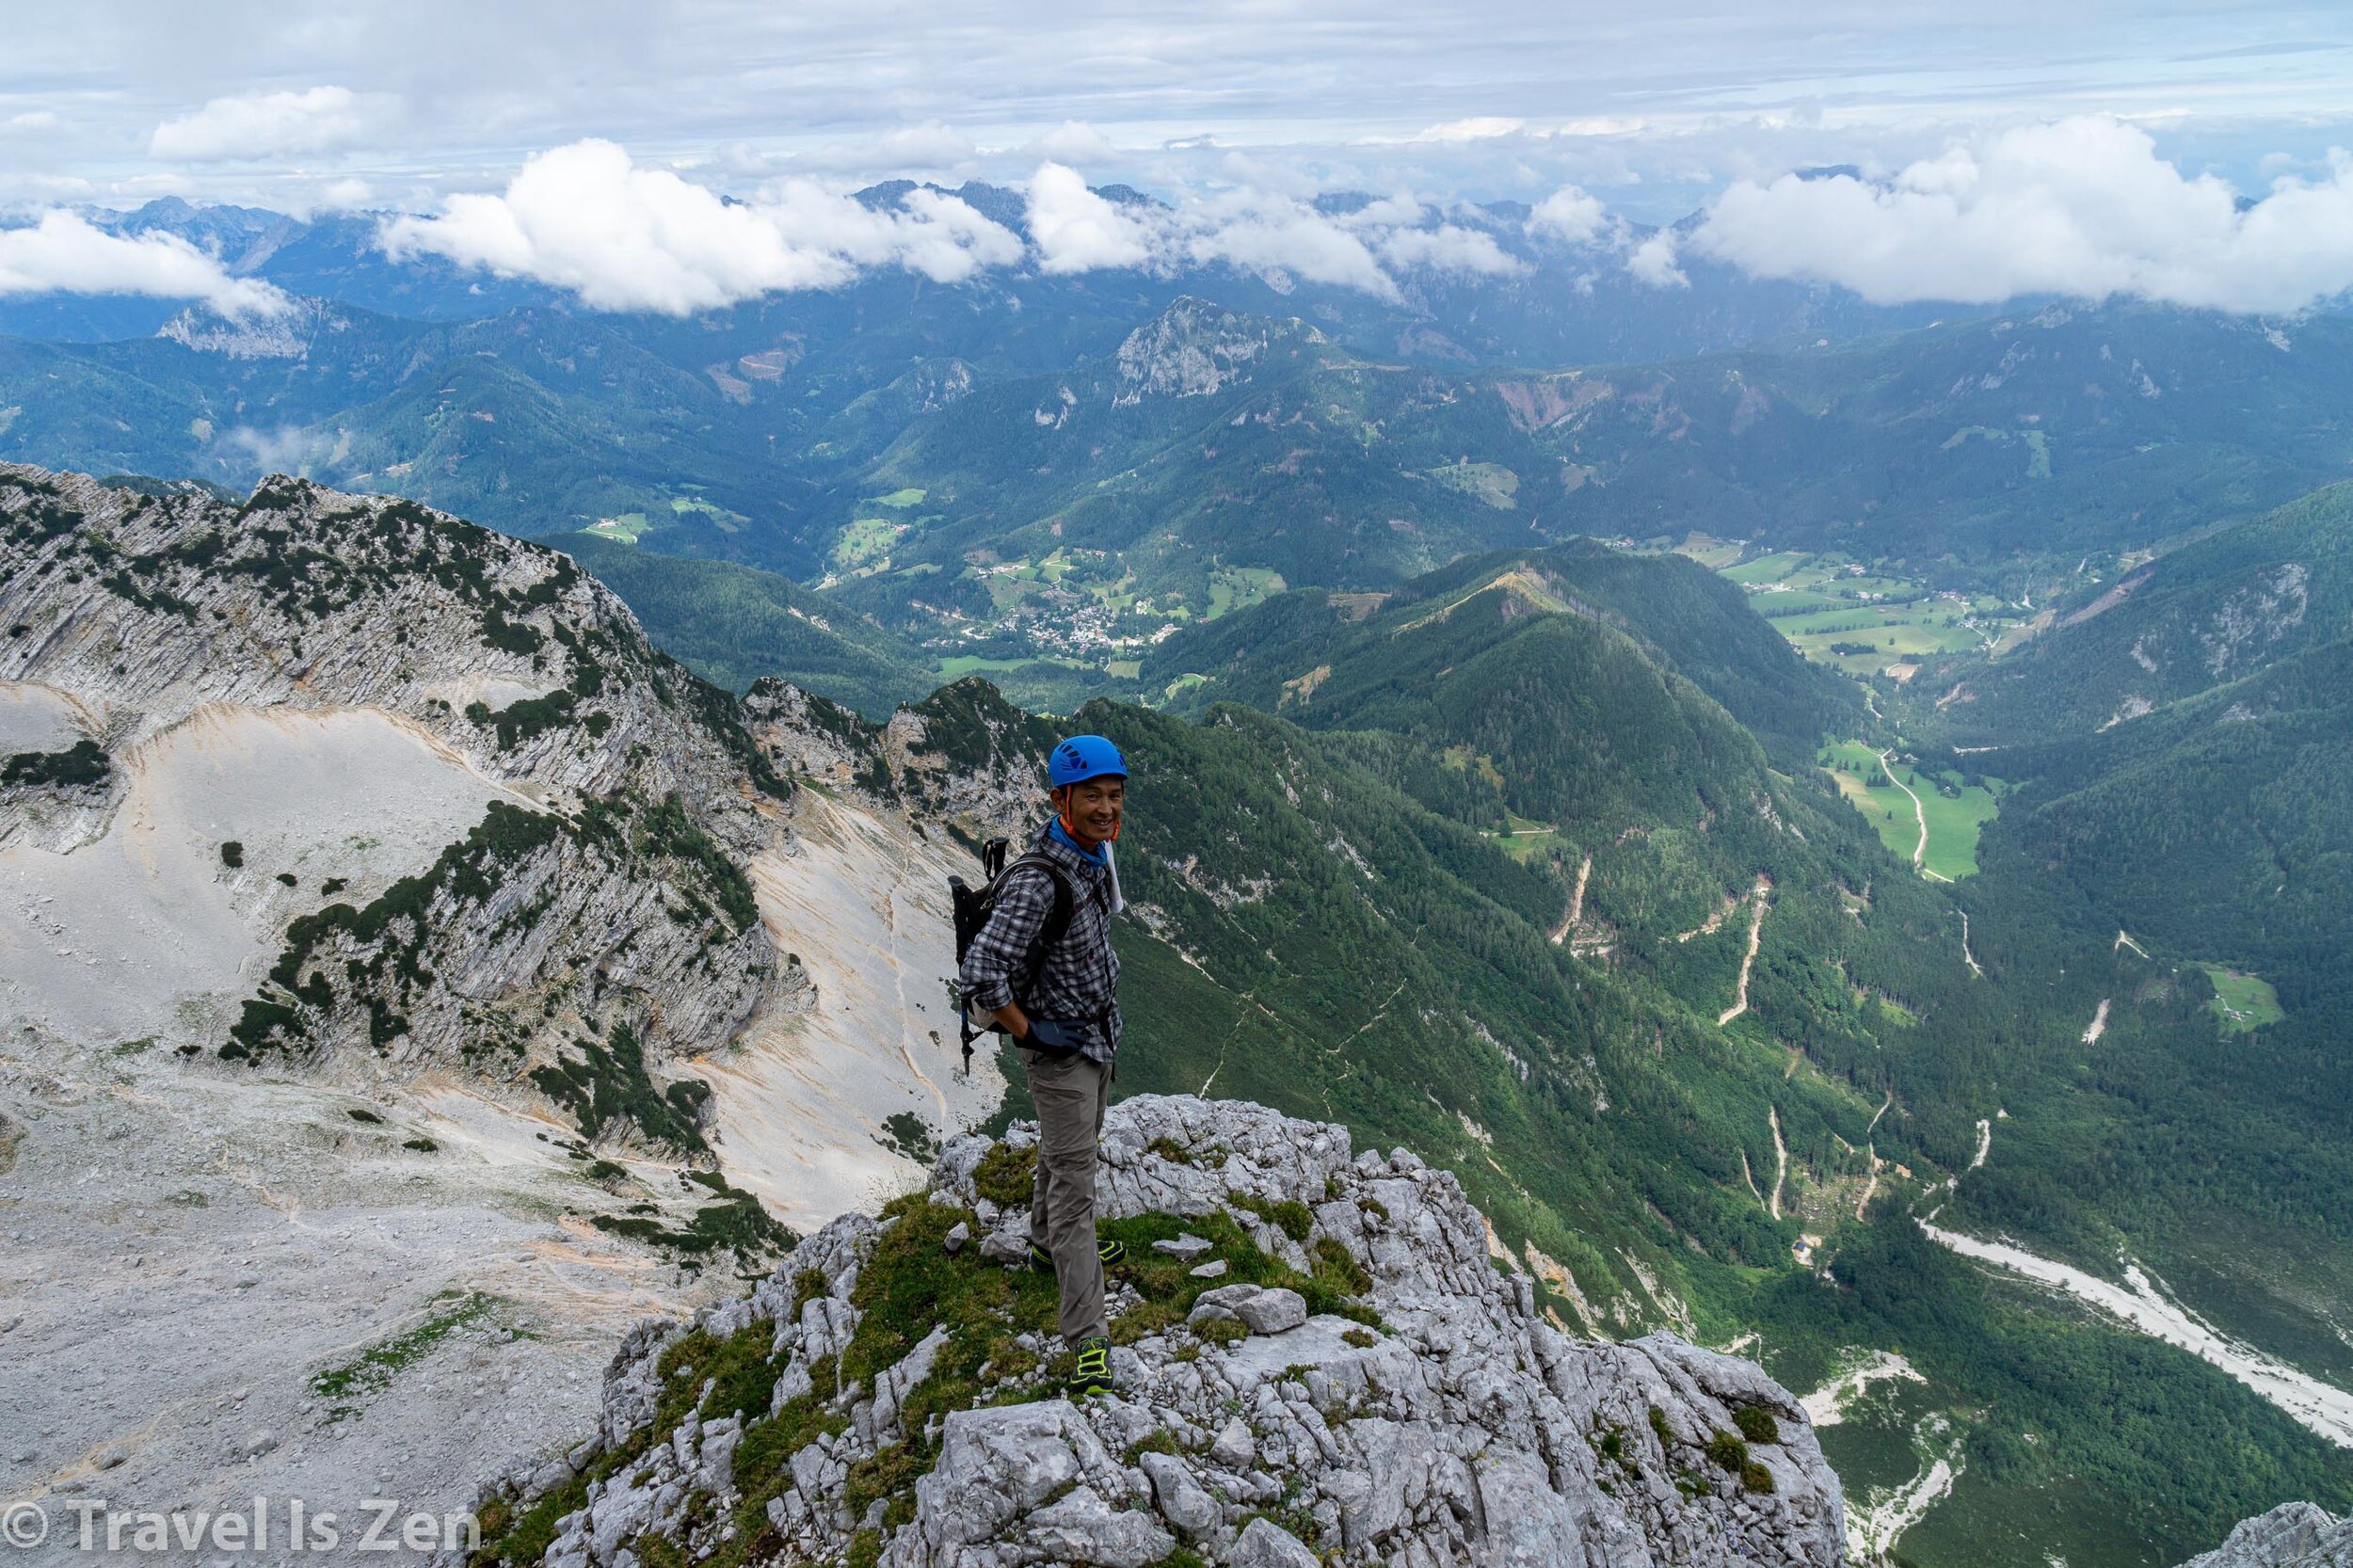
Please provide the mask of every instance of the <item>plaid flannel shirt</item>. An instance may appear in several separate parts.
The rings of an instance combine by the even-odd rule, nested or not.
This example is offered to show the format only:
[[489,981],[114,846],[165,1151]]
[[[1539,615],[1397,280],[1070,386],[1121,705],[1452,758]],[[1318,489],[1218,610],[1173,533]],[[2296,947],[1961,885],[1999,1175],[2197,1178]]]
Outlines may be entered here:
[[[1112,872],[1050,834],[1051,822],[1033,836],[1028,851],[1052,860],[1071,884],[1072,917],[1062,939],[1044,952],[1035,978],[1017,998],[1026,1014],[1070,1028],[1090,1058],[1108,1064],[1112,1059],[1123,1027],[1116,996],[1120,964],[1110,939]],[[977,1012],[990,1013],[1016,1000],[1015,988],[1054,904],[1052,879],[1036,868],[1010,870],[1001,877],[991,917],[971,943],[958,976],[964,997]]]

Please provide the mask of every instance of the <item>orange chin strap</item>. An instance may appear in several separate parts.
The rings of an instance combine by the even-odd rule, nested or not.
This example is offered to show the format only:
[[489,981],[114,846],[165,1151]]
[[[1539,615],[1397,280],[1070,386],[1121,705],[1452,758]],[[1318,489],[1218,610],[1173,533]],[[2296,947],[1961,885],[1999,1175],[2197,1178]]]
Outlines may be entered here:
[[1109,839],[1097,840],[1080,831],[1072,822],[1066,812],[1060,815],[1059,819],[1064,830],[1075,840],[1083,845],[1091,845],[1103,842],[1115,842],[1119,836],[1120,823],[1116,818]]

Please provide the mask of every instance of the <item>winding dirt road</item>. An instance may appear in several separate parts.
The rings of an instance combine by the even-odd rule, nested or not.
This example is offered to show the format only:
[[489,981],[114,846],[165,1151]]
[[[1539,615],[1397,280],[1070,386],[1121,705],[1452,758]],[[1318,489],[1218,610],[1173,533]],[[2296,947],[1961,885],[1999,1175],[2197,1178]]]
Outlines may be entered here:
[[1890,782],[1904,792],[1913,802],[1919,831],[1917,842],[1911,857],[1916,870],[1925,871],[1924,860],[1929,836],[1924,806],[1917,794],[1895,774],[1889,760],[1892,755],[1892,747],[1879,754],[1879,760]]
[[1562,921],[1550,935],[1552,945],[1559,946],[1564,943],[1581,919],[1582,906],[1593,865],[1593,857],[1590,852],[1583,856],[1570,904]]
[[1726,1026],[1747,1011],[1749,986],[1752,969],[1760,943],[1762,923],[1772,887],[1770,878],[1759,872],[1754,887],[1751,927],[1737,986],[1735,1004],[1720,1015],[1719,1027]]

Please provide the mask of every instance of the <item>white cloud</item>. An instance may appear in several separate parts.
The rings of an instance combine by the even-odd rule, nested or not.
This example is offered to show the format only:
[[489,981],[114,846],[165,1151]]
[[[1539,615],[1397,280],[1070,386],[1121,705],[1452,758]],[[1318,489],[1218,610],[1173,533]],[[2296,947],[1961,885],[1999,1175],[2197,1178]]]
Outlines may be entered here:
[[1655,288],[1689,287],[1689,279],[1678,264],[1677,248],[1673,236],[1667,231],[1658,231],[1639,243],[1627,256],[1625,269],[1639,281]]
[[220,443],[246,456],[257,470],[266,472],[293,474],[302,472],[317,443],[301,428],[285,424],[271,430],[241,425],[226,429],[219,437]]
[[2293,311],[2353,287],[2353,159],[2335,154],[2324,178],[2277,181],[2267,195],[2242,209],[2232,186],[2209,175],[2191,179],[2159,156],[2146,131],[2106,118],[2082,117],[2011,131],[1911,164],[1883,184],[1846,177],[1735,184],[1715,201],[1691,241],[1700,251],[1765,277],[1815,279],[1847,286],[1878,304],[1919,299],[1991,303],[2024,294],[2049,293],[2098,298],[2118,295],[2244,312]]
[[1442,143],[1456,144],[1503,137],[1518,133],[1525,128],[1526,121],[1515,118],[1490,116],[1478,116],[1431,126],[1422,131],[1417,139]]
[[1525,270],[1524,264],[1503,251],[1489,233],[1447,223],[1433,230],[1401,229],[1392,230],[1381,243],[1381,255],[1394,267],[1492,276],[1512,276]]
[[49,110],[37,110],[17,113],[0,121],[0,129],[12,134],[39,134],[61,129],[63,122],[59,116]]
[[386,224],[382,244],[395,257],[424,250],[508,276],[526,277],[572,290],[594,309],[685,314],[775,292],[837,286],[869,266],[900,265],[943,282],[960,281],[983,266],[1012,264],[1023,254],[1019,239],[955,198],[919,190],[900,211],[878,211],[806,179],[781,181],[749,201],[729,201],[666,170],[640,168],[615,143],[588,139],[531,157],[502,195],[470,194],[450,197],[439,217],[402,217]]
[[1302,161],[1285,157],[1261,157],[1237,151],[1222,151],[1214,165],[1216,179],[1242,192],[1277,195],[1308,201],[1324,189],[1327,182],[1321,172],[1310,170]]
[[363,140],[389,104],[381,95],[365,98],[342,86],[320,86],[301,92],[282,91],[214,98],[199,110],[157,124],[150,137],[149,152],[157,158],[191,162],[249,160],[335,152]]
[[280,314],[288,307],[287,297],[264,280],[229,277],[218,262],[173,234],[155,233],[129,236],[107,233],[65,209],[51,209],[32,227],[0,230],[0,296],[60,292],[88,295],[132,295],[200,300],[232,318]]
[[0,170],[0,201],[44,205],[64,201],[86,201],[97,194],[97,188],[90,181],[79,177],[47,174],[15,173]]
[[[1049,163],[1040,167],[1028,184],[1029,222],[1042,271],[1057,274],[1122,267],[1160,268],[1222,263],[1262,274],[1356,288],[1390,299],[1398,291],[1371,247],[1407,230],[1353,232],[1353,218],[1326,216],[1292,195],[1245,184],[1186,200],[1174,208],[1139,210],[1113,203],[1090,191],[1076,170]],[[1410,260],[1420,264],[1477,265],[1476,248],[1449,239],[1404,248]],[[1421,215],[1419,205],[1408,199],[1400,203],[1376,203],[1385,218]]]
[[1190,202],[1177,209],[1176,221],[1183,233],[1177,247],[1184,258],[1197,264],[1223,262],[1252,271],[1303,278],[1309,281],[1355,288],[1387,299],[1399,294],[1393,280],[1383,270],[1364,237],[1290,196],[1241,187]]
[[832,144],[775,160],[781,167],[796,171],[888,175],[904,177],[910,173],[953,169],[968,164],[978,156],[978,150],[966,136],[944,123],[936,121],[918,125],[897,127],[860,140]]
[[1532,234],[1549,233],[1573,245],[1591,244],[1609,227],[1611,218],[1601,201],[1581,188],[1573,184],[1563,186],[1533,207],[1526,228]]
[[1118,150],[1096,127],[1072,119],[1039,137],[1024,151],[1052,162],[1072,166],[1111,161],[1121,156]]
[[322,210],[348,211],[364,207],[373,198],[373,190],[367,182],[355,178],[346,178],[332,182],[322,190],[317,206]]
[[1092,192],[1077,170],[1055,162],[1038,167],[1026,187],[1029,227],[1039,256],[1039,269],[1049,274],[1068,274],[1100,269],[1144,266],[1154,259],[1154,235],[1126,209]]
[[1402,194],[1370,201],[1353,212],[1335,216],[1335,220],[1345,227],[1355,229],[1407,227],[1417,225],[1423,220],[1425,210],[1419,200],[1410,195]]

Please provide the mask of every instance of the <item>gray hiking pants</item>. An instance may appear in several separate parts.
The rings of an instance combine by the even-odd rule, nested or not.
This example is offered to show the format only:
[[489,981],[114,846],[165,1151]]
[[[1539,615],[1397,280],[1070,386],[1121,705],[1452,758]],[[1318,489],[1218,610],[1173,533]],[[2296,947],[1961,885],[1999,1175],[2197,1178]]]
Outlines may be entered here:
[[1108,1335],[1103,1272],[1097,1250],[1095,1189],[1098,1143],[1111,1075],[1108,1067],[1078,1053],[1048,1053],[1023,1048],[1029,1085],[1039,1117],[1039,1145],[1031,1218],[1031,1236],[1052,1256],[1060,1289],[1059,1328],[1072,1348],[1084,1338]]

